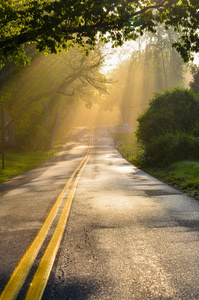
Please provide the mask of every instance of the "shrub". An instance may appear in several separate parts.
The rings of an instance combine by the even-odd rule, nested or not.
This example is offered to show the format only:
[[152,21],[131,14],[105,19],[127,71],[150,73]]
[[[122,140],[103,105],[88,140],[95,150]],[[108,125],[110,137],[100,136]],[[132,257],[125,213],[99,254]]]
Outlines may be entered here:
[[150,166],[163,166],[175,162],[182,160],[193,159],[199,159],[199,137],[195,137],[188,135],[184,133],[179,133],[175,134],[169,133],[170,134],[162,135],[156,137],[149,143],[145,147],[144,164]]
[[139,142],[141,142],[145,145],[149,143],[156,137],[165,135],[171,133],[183,132],[187,134],[191,134],[199,119],[199,102],[198,102],[195,94],[191,91],[187,89],[175,89],[170,91],[166,91],[163,93],[159,93],[155,94],[154,98],[150,101],[148,109],[143,112],[137,119],[139,124],[135,133],[137,138]]
[[198,121],[193,125],[192,134],[193,136],[198,137],[199,137],[199,122]]

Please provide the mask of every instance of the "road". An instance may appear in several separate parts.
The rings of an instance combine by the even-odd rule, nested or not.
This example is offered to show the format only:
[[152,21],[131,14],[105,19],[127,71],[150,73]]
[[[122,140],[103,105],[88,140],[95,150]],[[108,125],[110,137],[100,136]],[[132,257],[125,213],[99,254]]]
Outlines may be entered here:
[[[89,299],[110,300],[153,299],[199,299],[199,203],[143,172],[125,161],[116,150],[109,132],[108,128],[98,127],[94,131],[92,152],[87,163],[82,171],[73,200],[72,205],[65,229],[43,294],[42,299],[69,300]],[[1,290],[3,290],[14,270],[38,233],[60,193],[74,170],[86,155],[90,139],[90,130],[86,128],[74,129],[71,139],[64,152],[57,158],[44,165],[5,184],[0,186],[1,220],[0,226],[1,234],[1,244],[0,251],[1,263],[0,268]],[[24,299],[28,289],[33,277],[55,229],[63,207],[62,205],[35,259],[25,282],[19,292],[17,299]],[[32,295],[25,299],[39,299],[34,291]],[[63,197],[67,199],[69,192]],[[10,299],[4,295],[5,300]],[[44,280],[42,275],[39,280]]]

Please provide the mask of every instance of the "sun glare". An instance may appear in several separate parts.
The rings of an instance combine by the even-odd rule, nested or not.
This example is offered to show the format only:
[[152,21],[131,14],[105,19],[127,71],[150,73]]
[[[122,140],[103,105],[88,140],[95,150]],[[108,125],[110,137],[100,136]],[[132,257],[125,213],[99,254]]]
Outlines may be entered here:
[[[137,41],[129,41],[125,43],[123,44],[125,45],[116,48],[112,48],[111,43],[107,44],[104,48],[103,52],[105,56],[105,59],[104,64],[101,69],[104,74],[106,74],[110,72],[124,62],[130,58],[132,54],[132,52],[139,49],[139,42]],[[142,43],[142,47],[143,49],[143,45]]]

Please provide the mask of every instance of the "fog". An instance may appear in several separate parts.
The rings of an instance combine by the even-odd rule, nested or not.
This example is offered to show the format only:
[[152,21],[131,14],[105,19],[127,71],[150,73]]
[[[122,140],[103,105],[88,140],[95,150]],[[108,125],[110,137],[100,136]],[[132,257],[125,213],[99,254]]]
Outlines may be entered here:
[[[177,34],[171,29],[166,31],[160,26],[155,35],[147,35],[135,42],[132,43],[132,47],[130,47],[130,43],[119,48],[118,53],[117,52],[113,54],[112,58],[107,59],[107,64],[104,69],[104,72],[108,74],[112,80],[112,84],[108,89],[109,94],[105,97],[103,105],[104,109],[112,109],[116,107],[120,110],[118,123],[123,124],[127,124],[135,127],[137,123],[136,119],[141,112],[147,108],[150,99],[153,97],[154,93],[162,92],[166,89],[169,89],[177,87],[187,87],[190,80],[190,76],[187,63],[185,64],[179,54],[172,48],[172,44]],[[114,56],[115,58],[115,67],[114,64]]]
[[63,52],[59,55],[50,55],[46,57],[42,54],[36,53],[34,49],[30,48],[32,59],[31,65],[20,71],[21,76],[15,74],[10,77],[5,86],[2,95],[4,107],[14,120],[16,133],[17,144],[22,147],[26,144],[31,149],[45,148],[53,145],[54,135],[62,136],[67,128],[78,126],[119,126],[124,124],[136,127],[138,115],[146,108],[154,93],[163,91],[168,88],[179,87],[186,87],[190,78],[187,67],[182,60],[179,54],[171,47],[176,33],[170,30],[166,32],[160,26],[155,35],[147,35],[141,38],[136,42],[126,44],[122,47],[113,50],[109,47],[100,46],[87,57],[78,49],[74,48],[67,52]]

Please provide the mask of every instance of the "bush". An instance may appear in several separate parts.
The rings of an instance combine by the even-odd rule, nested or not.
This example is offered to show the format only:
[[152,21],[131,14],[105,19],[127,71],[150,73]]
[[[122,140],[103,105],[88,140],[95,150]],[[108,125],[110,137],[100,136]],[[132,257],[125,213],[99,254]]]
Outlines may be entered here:
[[197,121],[194,125],[192,131],[192,135],[196,137],[199,137],[199,122]]
[[[149,143],[156,137],[165,135],[171,133],[183,132],[191,135],[199,119],[199,102],[198,102],[195,94],[191,91],[187,89],[175,89],[170,91],[166,91],[163,93],[159,93],[155,94],[154,98],[150,101],[148,109],[143,112],[138,118],[138,127],[135,133],[137,138],[139,142],[141,142],[145,145]],[[199,132],[196,129],[195,132]]]
[[190,136],[184,133],[179,133],[175,134],[169,133],[170,134],[162,135],[156,137],[149,143],[145,147],[144,164],[150,166],[162,166],[176,162],[181,160],[194,159],[199,159],[199,137]]

